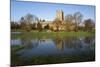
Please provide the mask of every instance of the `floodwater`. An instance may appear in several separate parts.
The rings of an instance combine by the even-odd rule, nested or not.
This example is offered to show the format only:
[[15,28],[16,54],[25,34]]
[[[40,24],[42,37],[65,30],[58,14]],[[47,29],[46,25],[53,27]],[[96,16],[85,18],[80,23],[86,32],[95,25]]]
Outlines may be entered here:
[[[63,37],[63,38],[59,36],[58,36],[54,38],[30,38],[26,36],[25,38],[15,38],[11,39],[11,46],[23,46],[24,48],[17,50],[15,53],[21,57],[30,58],[36,56],[54,56],[69,55],[78,55],[87,54],[92,51],[95,51],[95,37],[93,36],[75,37]],[[19,33],[15,34],[18,35],[18,34]]]

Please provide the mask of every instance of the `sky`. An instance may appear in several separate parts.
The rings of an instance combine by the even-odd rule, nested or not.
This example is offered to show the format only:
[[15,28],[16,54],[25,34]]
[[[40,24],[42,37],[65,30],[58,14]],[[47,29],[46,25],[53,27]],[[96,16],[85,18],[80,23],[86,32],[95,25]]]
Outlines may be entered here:
[[83,20],[91,18],[91,19],[95,21],[95,6],[85,5],[80,5],[68,4],[64,4],[50,3],[36,2],[31,2],[17,1],[11,0],[11,21],[19,21],[22,16],[24,16],[29,13],[30,14],[34,15],[41,19],[46,19],[44,20],[50,21],[54,20],[56,15],[56,10],[62,10],[64,12],[64,16],[70,14],[74,14],[76,12],[80,12],[83,16]]

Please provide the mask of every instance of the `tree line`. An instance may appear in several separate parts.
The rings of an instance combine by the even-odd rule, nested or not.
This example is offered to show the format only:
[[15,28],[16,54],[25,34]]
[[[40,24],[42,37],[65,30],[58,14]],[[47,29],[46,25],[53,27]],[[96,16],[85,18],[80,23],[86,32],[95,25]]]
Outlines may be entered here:
[[[64,20],[65,24],[62,26],[64,26],[66,30],[65,31],[72,31],[71,29],[73,28],[71,27],[74,27],[73,31],[76,31],[74,32],[80,31],[84,31],[91,32],[95,30],[95,22],[91,19],[90,18],[85,20],[83,20],[83,15],[79,12],[77,12],[73,14],[69,14],[65,16]],[[46,29],[47,30],[52,30],[53,31],[50,27],[48,23],[43,29],[42,27],[42,23],[39,22],[45,22],[44,18],[43,20],[42,20],[37,17],[37,16],[30,14],[26,14],[26,15],[20,18],[19,22],[17,22],[11,21],[11,29],[19,29],[27,31],[36,30],[41,31]],[[60,23],[63,22],[58,19],[55,19],[55,21],[54,19],[52,23],[54,23],[56,28],[57,28],[57,31],[59,31],[59,27],[63,24]]]

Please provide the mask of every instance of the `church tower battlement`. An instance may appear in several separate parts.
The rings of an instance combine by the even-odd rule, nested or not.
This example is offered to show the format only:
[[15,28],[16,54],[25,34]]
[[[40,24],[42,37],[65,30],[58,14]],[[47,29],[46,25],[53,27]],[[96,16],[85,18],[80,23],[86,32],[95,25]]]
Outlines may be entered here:
[[62,21],[64,20],[64,14],[62,10],[57,10],[56,13],[56,19],[60,19],[58,20]]

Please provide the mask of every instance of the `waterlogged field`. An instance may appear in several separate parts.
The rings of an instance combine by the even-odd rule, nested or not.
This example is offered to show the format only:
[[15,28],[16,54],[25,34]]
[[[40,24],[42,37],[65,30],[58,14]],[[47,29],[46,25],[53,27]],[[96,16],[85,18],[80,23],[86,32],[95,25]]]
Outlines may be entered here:
[[46,64],[50,64],[61,63],[78,62],[90,61],[94,61],[95,59],[95,37],[94,33],[84,32],[28,32],[24,33],[20,32],[11,32],[11,65],[13,66],[17,66],[22,65],[20,66],[29,65]]

